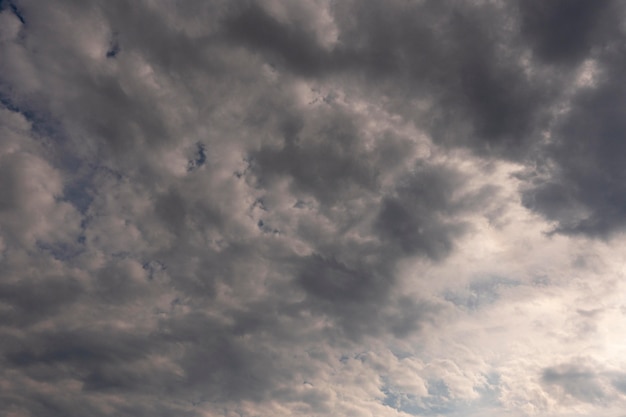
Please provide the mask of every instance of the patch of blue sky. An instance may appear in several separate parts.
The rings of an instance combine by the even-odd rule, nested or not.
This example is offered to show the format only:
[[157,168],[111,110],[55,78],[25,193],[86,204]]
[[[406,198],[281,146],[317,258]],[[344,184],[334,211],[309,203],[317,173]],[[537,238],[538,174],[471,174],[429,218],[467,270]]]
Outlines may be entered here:
[[113,41],[112,41],[106,53],[106,57],[109,58],[114,58],[120,53],[121,49],[120,45],[118,44],[120,43],[115,40]]
[[448,291],[443,294],[445,299],[460,308],[470,311],[475,311],[483,307],[496,303],[501,298],[501,289],[515,287],[521,285],[520,281],[515,280],[499,276],[490,276],[479,278],[474,280],[464,289],[452,291]]
[[45,118],[23,104],[18,104],[10,95],[5,93],[0,88],[0,103],[7,109],[13,112],[21,114],[31,125],[32,130],[36,133],[42,132],[43,133],[47,133],[49,129],[46,125]]
[[79,160],[68,155],[68,160],[63,161],[63,170],[71,174],[64,185],[62,200],[72,204],[81,214],[86,215],[88,210],[92,203],[95,191],[93,183],[94,178],[97,174],[110,176],[119,181],[124,177],[118,172],[106,166],[91,163]]
[[449,415],[454,412],[457,408],[463,405],[463,401],[457,401],[450,398],[450,393],[448,388],[444,381],[438,380],[428,382],[428,396],[424,397],[418,397],[413,394],[403,392],[396,389],[392,386],[385,384],[382,389],[385,397],[382,403],[395,409],[412,415],[421,416],[428,416]]
[[196,146],[196,151],[194,159],[188,161],[188,172],[195,170],[202,166],[206,163],[207,157],[206,148],[204,144],[198,143]]
[[76,243],[72,244],[65,242],[49,242],[37,241],[36,244],[37,248],[42,251],[47,253],[55,259],[63,262],[68,261],[75,257],[79,255],[85,250],[84,245],[77,241]]
[[69,202],[81,213],[85,215],[93,200],[93,196],[90,190],[90,180],[87,178],[79,178],[65,185],[63,193],[63,200]]
[[497,373],[486,375],[487,385],[475,389],[480,395],[479,399],[471,400],[455,399],[450,397],[450,391],[443,380],[428,380],[428,397],[418,397],[414,395],[396,390],[392,386],[385,384],[382,389],[385,394],[383,404],[405,413],[417,416],[438,416],[463,417],[484,415],[487,410],[496,410],[499,406],[499,397],[500,393],[499,384],[500,379]]
[[8,9],[9,10],[19,19],[22,24],[26,24],[26,21],[24,16],[22,12],[13,1],[9,0],[0,0],[0,12],[2,12]]
[[[57,168],[71,174],[68,176],[71,180],[65,184],[63,194],[61,200],[69,202],[78,210],[84,214],[91,203],[92,197],[89,191],[89,187],[91,180],[92,172],[95,168],[86,170],[90,172],[86,175],[78,176],[76,174],[88,167],[78,158],[71,152],[66,152],[62,151],[55,152],[56,156],[49,161],[56,161]],[[9,95],[3,92],[0,87],[0,104],[10,111],[21,115],[30,123],[31,129],[36,138],[42,139],[45,141],[52,140],[58,149],[62,149],[64,144],[69,146],[62,128],[53,118],[32,109],[32,107],[25,104],[20,103]]]
[[145,271],[147,271],[148,275],[148,279],[152,280],[158,272],[165,271],[167,268],[165,264],[157,260],[151,260],[143,263],[142,266]]

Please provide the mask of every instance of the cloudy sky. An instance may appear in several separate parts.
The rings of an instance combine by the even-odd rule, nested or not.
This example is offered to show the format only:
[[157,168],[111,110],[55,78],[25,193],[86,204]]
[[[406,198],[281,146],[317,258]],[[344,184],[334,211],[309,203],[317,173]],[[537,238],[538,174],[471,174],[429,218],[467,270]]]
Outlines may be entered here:
[[11,417],[155,416],[164,417],[241,417],[578,416],[625,417],[626,399],[626,2],[602,0],[51,0],[0,0],[0,415]]

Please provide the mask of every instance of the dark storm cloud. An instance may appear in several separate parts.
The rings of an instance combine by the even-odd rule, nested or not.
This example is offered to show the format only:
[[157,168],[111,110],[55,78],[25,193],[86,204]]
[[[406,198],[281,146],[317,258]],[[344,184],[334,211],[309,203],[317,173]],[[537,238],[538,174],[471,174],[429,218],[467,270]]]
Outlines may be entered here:
[[[299,278],[300,283],[307,292],[318,298],[329,301],[331,305],[337,303],[343,304],[348,303],[369,303],[384,296],[389,286],[384,281],[386,277],[380,277],[374,272],[366,269],[354,270],[334,259],[325,259],[318,254],[311,256],[303,266],[303,270]],[[391,276],[386,278],[390,280]]]
[[[400,179],[395,189],[384,192],[379,175],[389,169],[389,164],[399,164],[412,153],[413,145],[390,134],[374,147],[363,146],[363,133],[355,124],[354,115],[347,114],[333,102],[324,105],[332,111],[323,110],[322,126],[318,125],[319,116],[299,119],[288,119],[279,130],[282,143],[269,145],[249,154],[250,165],[245,177],[256,188],[267,193],[276,185],[288,180],[289,188],[298,201],[293,208],[307,212],[305,201],[314,201],[318,211],[340,228],[325,236],[301,223],[296,235],[306,239],[315,250],[310,256],[290,258],[297,284],[305,291],[307,298],[300,308],[326,316],[336,327],[329,332],[339,332],[356,341],[367,335],[384,333],[405,334],[420,327],[420,321],[430,321],[433,313],[440,308],[435,305],[413,305],[407,301],[399,314],[392,306],[395,302],[391,293],[395,283],[395,262],[412,255],[442,261],[453,249],[455,240],[464,234],[466,226],[458,217],[477,210],[474,199],[489,199],[497,190],[482,189],[475,193],[462,193],[464,182],[461,172],[451,167],[422,161]],[[271,222],[275,208],[270,200],[261,203],[264,215],[260,228],[283,232],[279,218]],[[373,233],[377,240],[363,243],[341,236],[352,232]]]
[[72,278],[58,277],[49,278],[37,282],[39,277],[30,277],[30,279],[23,279],[17,282],[0,282],[0,300],[11,307],[0,319],[1,322],[8,326],[26,326],[37,322],[57,313],[77,300],[83,291],[80,285]]
[[523,31],[538,58],[550,64],[558,64],[564,68],[584,70],[579,64],[586,60],[591,63],[592,81],[577,90],[563,115],[554,120],[549,144],[541,148],[536,170],[530,172],[523,196],[524,204],[555,223],[554,232],[607,238],[625,228],[624,190],[622,186],[626,130],[620,110],[623,106],[626,95],[621,79],[624,69],[624,49],[620,46],[624,39],[617,16],[621,16],[623,11],[618,3],[605,1],[593,2],[521,2]]
[[[300,363],[284,352],[313,348],[318,344],[347,347],[367,337],[388,334],[404,337],[435,318],[440,306],[393,294],[396,262],[409,255],[442,260],[451,250],[462,229],[450,217],[462,212],[448,196],[461,185],[454,170],[424,167],[416,170],[403,186],[385,196],[380,175],[411,157],[413,144],[390,133],[367,148],[359,118],[328,100],[322,110],[307,112],[293,108],[293,99],[272,91],[247,65],[258,65],[255,57],[217,57],[227,69],[220,72],[202,51],[213,46],[210,37],[194,37],[169,25],[166,16],[140,3],[123,10],[115,2],[94,10],[88,6],[66,5],[55,13],[89,17],[92,12],[108,26],[102,32],[98,65],[91,72],[76,66],[36,73],[53,85],[72,85],[72,89],[45,89],[36,104],[59,120],[68,139],[64,149],[84,163],[70,167],[53,158],[49,168],[59,172],[62,194],[81,211],[71,213],[84,249],[72,256],[57,256],[63,267],[82,275],[81,285],[67,278],[48,278],[33,288],[34,279],[1,285],[0,296],[12,311],[5,323],[21,331],[3,344],[4,381],[14,372],[22,376],[10,393],[22,399],[4,403],[50,415],[101,414],[92,398],[106,394],[122,399],[115,407],[118,414],[146,415],[152,408],[136,400],[144,396],[162,396],[166,411],[178,401],[193,404],[256,401],[278,398],[327,409],[328,395],[316,390],[306,395],[286,386],[303,383],[297,373],[312,376],[332,357],[322,356]],[[381,75],[388,67],[377,60],[380,44],[331,52],[318,45],[313,33],[279,22],[258,6],[224,19],[225,33],[214,35],[282,59],[293,73],[314,76],[354,69],[366,62],[365,73]],[[249,165],[239,180],[233,174],[239,167],[225,164],[215,150],[221,139],[186,132],[183,127],[199,123],[198,115],[184,106],[199,106],[218,127],[225,117],[210,112],[225,105],[223,97],[197,87],[219,88],[230,79],[233,68],[243,81],[245,92],[225,91],[229,100],[244,108],[243,120],[221,132],[227,141],[249,132],[280,139],[255,148],[241,141],[238,160],[247,159]],[[85,53],[51,25],[44,25],[45,13],[32,14],[33,31],[25,33],[30,42],[49,40],[55,47],[38,56],[22,45],[34,68],[53,66],[62,55],[69,62],[89,62]],[[16,212],[30,202],[22,184],[27,175],[14,163],[3,165],[2,191],[9,211]],[[31,381],[39,384],[72,382],[79,390],[62,396],[31,392],[24,386]],[[184,148],[175,177],[154,155]],[[285,239],[299,240],[311,248],[311,255],[296,254]],[[70,331],[28,329],[46,321]],[[358,243],[347,233],[374,235],[371,243]],[[61,247],[53,235],[38,248],[51,247]],[[286,213],[279,205],[281,198],[292,200]],[[224,302],[226,294],[234,294],[235,306]],[[263,233],[259,226],[267,224],[276,234]],[[288,194],[278,188],[287,179]],[[19,91],[21,79],[9,80]],[[294,207],[300,201],[314,208]],[[253,218],[260,209],[265,220]],[[327,322],[320,331],[317,319]],[[398,219],[391,208],[402,210]],[[319,228],[322,220],[332,226]]]
[[[435,304],[406,299],[401,302],[395,300],[390,293],[394,285],[395,277],[390,265],[369,265],[361,263],[356,265],[347,265],[333,258],[325,258],[318,254],[314,254],[301,263],[297,282],[307,294],[307,300],[300,308],[307,312],[312,312],[318,316],[325,316],[333,326],[327,329],[329,340],[346,337],[350,340],[360,341],[369,336],[388,333],[403,336],[419,329],[424,322],[432,321],[440,307]],[[363,253],[367,253],[369,248],[357,248]],[[402,308],[397,308],[396,302]]]
[[[28,399],[18,392],[6,391],[4,396],[17,395],[25,401],[23,406],[29,410],[43,409],[50,416],[73,415],[84,407],[95,415],[107,415],[104,411],[98,412],[93,396],[109,395],[126,399],[116,407],[118,413],[124,414],[127,407],[135,407],[139,415],[149,415],[150,404],[143,404],[141,398],[147,396],[175,397],[187,404],[236,402],[241,400],[261,401],[282,396],[288,401],[297,399],[299,394],[279,391],[278,387],[289,383],[293,378],[292,372],[301,372],[312,377],[316,371],[309,363],[301,364],[282,354],[283,345],[288,350],[310,337],[305,329],[309,325],[298,317],[298,309],[277,311],[275,302],[264,303],[250,306],[250,310],[229,311],[225,309],[220,313],[233,318],[232,324],[222,322],[199,311],[169,317],[164,313],[157,330],[148,332],[124,330],[113,326],[87,328],[81,327],[70,330],[30,330],[19,335],[4,334],[1,345],[3,352],[2,362],[5,375],[16,373],[40,384],[58,384],[68,381],[77,381],[80,387],[79,391],[66,393],[66,397],[33,392]],[[108,312],[113,303],[96,293],[90,308],[91,312],[111,320],[115,314]],[[180,308],[185,302],[172,303],[172,309]],[[86,317],[76,319],[76,323],[89,323]],[[136,319],[131,316],[123,316],[119,320],[130,321]],[[123,308],[121,300],[116,300],[117,308]],[[275,340],[280,340],[282,346],[274,346]],[[47,309],[47,314],[56,314],[55,310]],[[189,415],[200,415],[199,412],[188,411]],[[13,403],[7,400],[3,405],[7,407]],[[18,383],[14,389],[22,389]]]
[[242,7],[224,22],[225,33],[235,41],[240,42],[254,49],[269,53],[272,57],[282,60],[290,68],[299,73],[306,75],[317,75],[322,71],[328,70],[328,65],[331,64],[329,54],[320,47],[311,33],[307,33],[300,26],[283,24],[270,15],[259,5],[252,3],[251,5]]
[[[626,126],[621,110],[626,102],[626,91],[621,80],[624,68],[623,48],[615,44],[597,57],[599,75],[594,85],[583,88],[575,94],[568,112],[557,122],[552,134],[551,144],[547,145],[536,170],[530,172],[529,184],[524,193],[524,204],[541,213],[556,223],[555,232],[569,234],[582,234],[595,237],[608,237],[622,230],[626,224],[626,203],[623,183],[626,146]],[[623,39],[620,35],[615,40]]]
[[[270,62],[278,58],[288,69],[301,75],[323,77],[335,74],[363,74],[376,94],[407,95],[434,100],[438,108],[424,123],[429,124],[435,140],[441,144],[466,146],[482,153],[493,153],[517,159],[525,156],[534,134],[548,119],[541,113],[554,97],[555,91],[549,80],[528,78],[514,51],[520,47],[520,40],[509,29],[515,24],[505,10],[486,5],[479,6],[445,1],[405,4],[369,2],[335,6],[340,30],[337,44],[329,50],[323,49],[312,36],[296,26],[292,27],[277,21],[257,7],[246,8],[226,24],[233,40],[241,42],[253,50],[268,54]],[[409,118],[418,116],[407,107],[395,109]],[[379,89],[373,86],[382,81],[385,87]],[[407,106],[403,101],[397,106]]]
[[296,194],[311,195],[323,204],[336,204],[367,191],[377,189],[377,169],[382,168],[372,164],[371,153],[366,151],[352,119],[338,112],[335,116],[330,113],[322,126],[314,127],[314,131],[302,132],[303,123],[292,122],[286,125],[281,133],[284,139],[284,145],[280,148],[268,146],[250,154],[251,168],[263,188],[264,183],[289,176],[293,181],[292,186]]
[[528,40],[535,54],[541,59],[551,63],[573,64],[586,57],[598,36],[599,29],[605,22],[606,16],[602,16],[602,12],[608,9],[609,0],[590,1],[580,0],[569,1],[561,0],[547,2],[543,1],[532,0],[518,2],[521,14],[521,32]]
[[[75,366],[77,371],[89,373],[105,364],[113,366],[117,363],[128,363],[150,353],[144,337],[121,332],[112,332],[110,337],[106,337],[106,332],[100,332],[86,329],[77,331],[34,332],[27,337],[28,347],[22,350],[10,351],[5,355],[9,364],[15,367],[26,368],[33,372],[43,372],[46,367],[53,368],[67,364]],[[50,373],[50,378],[61,378],[66,377],[60,369]],[[9,339],[12,345],[16,342]]]
[[410,176],[402,181],[395,194],[383,199],[376,223],[376,228],[384,239],[397,246],[399,250],[409,255],[419,253],[435,259],[440,259],[446,256],[452,250],[454,238],[464,233],[464,224],[454,219],[455,210],[462,210],[462,207],[457,207],[452,197],[455,191],[461,188],[462,181],[460,173],[445,167],[431,166],[423,166],[418,164]]

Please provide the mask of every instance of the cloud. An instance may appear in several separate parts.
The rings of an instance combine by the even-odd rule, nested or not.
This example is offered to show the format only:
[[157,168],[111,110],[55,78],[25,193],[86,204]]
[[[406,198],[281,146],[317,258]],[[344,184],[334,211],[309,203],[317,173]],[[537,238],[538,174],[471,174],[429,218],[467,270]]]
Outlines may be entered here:
[[623,7],[614,2],[387,1],[201,1],[72,2],[39,3],[25,0],[0,3],[0,412],[7,415],[317,416],[500,415],[618,415],[624,404],[619,330],[623,328],[620,237],[624,224],[621,177],[622,27]]
[[534,169],[529,170],[528,185],[524,190],[524,205],[540,213],[556,225],[553,232],[606,238],[622,230],[619,179],[620,136],[623,130],[620,116],[613,110],[619,107],[624,93],[618,78],[624,63],[621,54],[613,47],[623,36],[618,22],[612,17],[621,14],[620,4],[608,2],[585,4],[555,2],[550,8],[528,4],[531,21],[542,22],[564,15],[573,17],[562,20],[565,24],[542,25],[551,28],[545,32],[535,31],[539,38],[535,46],[537,56],[551,64],[558,63],[574,73],[574,79],[565,90],[566,94],[547,132],[548,138]]
[[602,370],[602,366],[587,359],[577,358],[571,362],[562,364],[544,369],[542,376],[542,382],[552,389],[556,389],[556,393],[562,401],[567,401],[568,397],[576,400],[589,403],[606,404],[612,400],[617,393],[615,389],[620,390],[621,375],[618,371],[617,375]]
[[597,39],[602,20],[607,17],[602,14],[608,9],[609,1],[600,1],[591,3],[580,1],[569,2],[565,1],[558,1],[548,4],[538,1],[519,2],[522,23],[521,28],[522,33],[528,40],[532,47],[534,53],[543,60],[552,63],[560,63],[569,64],[581,60],[588,54],[591,47]]
[[578,93],[571,105],[571,109],[555,130],[553,143],[547,148],[546,157],[547,161],[539,168],[547,170],[546,174],[533,175],[533,185],[524,192],[524,201],[527,206],[538,211],[556,223],[555,231],[570,234],[582,234],[598,237],[606,237],[623,229],[622,218],[623,203],[620,199],[621,191],[620,179],[621,173],[621,142],[619,138],[624,128],[620,116],[613,110],[619,108],[623,95],[617,81],[608,80],[595,87]]

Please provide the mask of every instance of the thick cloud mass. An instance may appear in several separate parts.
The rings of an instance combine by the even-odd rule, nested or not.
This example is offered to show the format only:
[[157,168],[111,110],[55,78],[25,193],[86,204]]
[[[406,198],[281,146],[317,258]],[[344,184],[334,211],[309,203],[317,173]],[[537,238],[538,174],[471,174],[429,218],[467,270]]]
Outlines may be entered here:
[[374,1],[284,0],[138,1],[0,0],[0,414],[10,416],[390,416],[622,416],[626,400],[626,354],[620,335],[626,331],[623,272],[623,238],[626,227],[626,125],[621,111],[626,105],[625,5],[614,1]]

